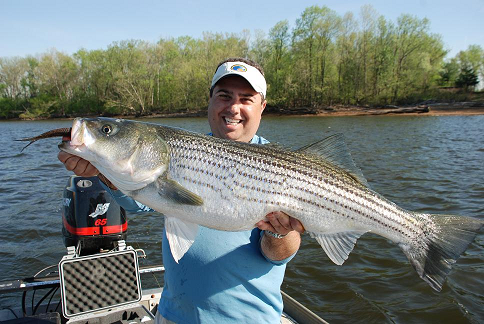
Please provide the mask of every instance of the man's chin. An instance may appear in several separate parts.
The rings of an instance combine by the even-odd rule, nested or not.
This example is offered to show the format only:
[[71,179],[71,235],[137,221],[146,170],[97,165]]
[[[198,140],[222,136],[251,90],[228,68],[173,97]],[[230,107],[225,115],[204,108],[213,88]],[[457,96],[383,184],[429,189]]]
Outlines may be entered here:
[[239,141],[240,139],[243,135],[239,130],[231,130],[223,129],[225,130],[221,132],[220,136],[221,138],[230,140]]
[[234,134],[241,134],[243,129],[243,127],[241,124],[235,125],[229,125],[224,123],[220,129],[221,135],[225,138],[228,136],[232,137],[237,135]]

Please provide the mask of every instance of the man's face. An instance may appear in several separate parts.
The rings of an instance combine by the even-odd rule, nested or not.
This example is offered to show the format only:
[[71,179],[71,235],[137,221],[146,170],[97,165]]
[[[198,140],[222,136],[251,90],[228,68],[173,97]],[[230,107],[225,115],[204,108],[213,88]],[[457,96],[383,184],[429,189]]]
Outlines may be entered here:
[[208,114],[209,124],[214,136],[227,139],[244,142],[249,142],[257,132],[260,122],[262,113],[266,105],[266,101],[262,102],[260,94],[254,90],[248,82],[244,78],[237,76],[230,76],[222,79],[215,85],[212,96],[209,101]]

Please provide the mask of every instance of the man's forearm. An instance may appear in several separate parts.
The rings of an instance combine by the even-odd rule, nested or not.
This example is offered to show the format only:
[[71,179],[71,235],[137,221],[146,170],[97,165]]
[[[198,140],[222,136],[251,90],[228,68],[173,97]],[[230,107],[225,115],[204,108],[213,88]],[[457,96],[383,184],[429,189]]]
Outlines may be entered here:
[[300,234],[296,231],[291,231],[284,237],[279,239],[266,234],[262,237],[261,244],[261,248],[266,257],[272,260],[277,261],[283,260],[289,257],[295,253],[299,248],[301,241]]

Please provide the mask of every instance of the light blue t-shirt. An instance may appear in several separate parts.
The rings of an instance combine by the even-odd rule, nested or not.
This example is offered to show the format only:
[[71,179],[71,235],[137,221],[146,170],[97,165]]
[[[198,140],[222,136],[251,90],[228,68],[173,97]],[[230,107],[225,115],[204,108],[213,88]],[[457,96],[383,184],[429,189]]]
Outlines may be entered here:
[[[256,228],[248,231],[234,232],[220,231],[200,226],[195,242],[177,264],[172,257],[165,231],[163,231],[162,250],[165,269],[165,284],[158,310],[163,317],[180,324],[205,323],[279,323],[283,307],[280,289],[283,280],[286,264],[293,256],[281,261],[272,261],[262,254],[260,243],[263,232]],[[113,195],[123,208],[132,212],[147,211],[151,209],[114,190]],[[250,143],[257,144],[265,144],[270,142],[256,135]]]

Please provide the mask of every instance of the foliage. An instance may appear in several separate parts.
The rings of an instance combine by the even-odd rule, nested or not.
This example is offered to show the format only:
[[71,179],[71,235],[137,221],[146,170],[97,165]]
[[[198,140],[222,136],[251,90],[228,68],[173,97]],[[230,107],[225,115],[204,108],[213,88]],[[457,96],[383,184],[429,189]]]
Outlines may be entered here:
[[439,83],[439,85],[449,87],[455,85],[455,83],[458,77],[459,73],[459,65],[456,59],[455,58],[447,62],[443,63],[441,71],[439,73],[440,78]]
[[446,54],[440,36],[429,33],[429,20],[402,14],[394,23],[380,15],[370,6],[364,6],[357,17],[351,12],[341,16],[329,8],[315,5],[305,9],[292,27],[287,20],[279,21],[268,33],[258,30],[251,34],[247,29],[238,34],[205,32],[201,38],[184,37],[161,39],[155,44],[137,40],[127,40],[113,43],[104,50],[79,50],[71,56],[54,50],[35,57],[0,58],[0,118],[41,118],[63,116],[102,115],[147,115],[159,113],[198,112],[206,109],[212,76],[218,63],[227,57],[244,57],[253,59],[263,66],[268,84],[268,105],[277,109],[320,108],[329,105],[380,105],[406,103],[414,103],[441,95],[448,96],[449,92],[439,92],[439,87],[451,87],[458,86],[471,90],[484,75],[484,52],[480,46],[473,45],[450,60],[443,61]]
[[471,64],[464,64],[464,65],[461,69],[460,73],[455,83],[457,87],[466,89],[467,90],[474,88],[479,82],[478,77],[474,71],[474,69],[469,65]]

